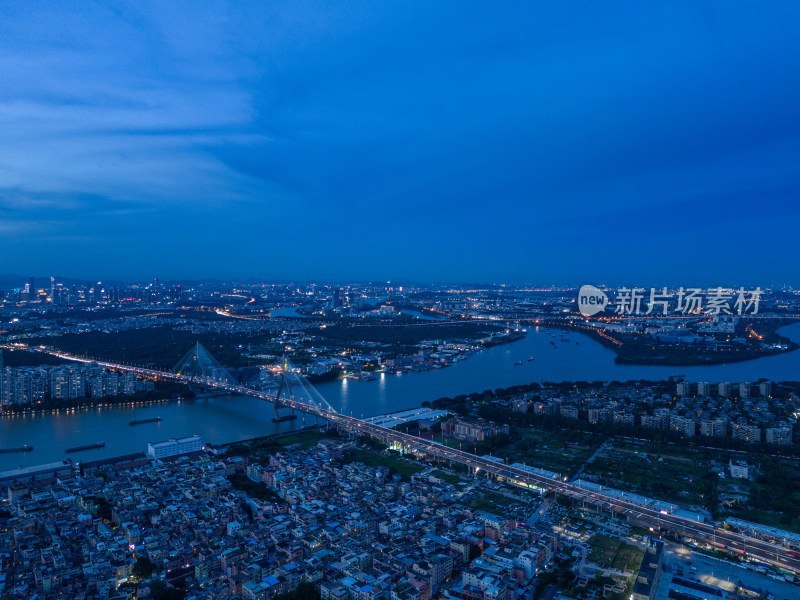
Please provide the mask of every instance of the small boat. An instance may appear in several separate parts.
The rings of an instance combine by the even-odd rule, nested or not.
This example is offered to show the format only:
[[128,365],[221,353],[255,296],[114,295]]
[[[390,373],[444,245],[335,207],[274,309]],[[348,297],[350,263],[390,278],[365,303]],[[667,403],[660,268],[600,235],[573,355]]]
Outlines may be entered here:
[[298,418],[297,415],[291,414],[287,415],[285,415],[273,418],[272,422],[276,423],[294,420]]
[[5,453],[28,452],[34,450],[33,446],[27,445],[23,445],[22,447],[12,448],[0,449],[0,453],[5,454]]
[[81,451],[101,448],[105,447],[105,443],[106,442],[102,441],[97,443],[69,448],[64,451],[67,453],[77,452]]
[[521,365],[524,363],[521,361],[517,362],[515,362],[514,365],[517,366]]
[[156,417],[154,418],[140,419],[136,419],[129,421],[129,425],[133,426],[134,425],[156,422],[159,422],[163,419],[160,417]]
[[532,355],[528,360],[528,362],[530,362],[534,360],[534,358]]

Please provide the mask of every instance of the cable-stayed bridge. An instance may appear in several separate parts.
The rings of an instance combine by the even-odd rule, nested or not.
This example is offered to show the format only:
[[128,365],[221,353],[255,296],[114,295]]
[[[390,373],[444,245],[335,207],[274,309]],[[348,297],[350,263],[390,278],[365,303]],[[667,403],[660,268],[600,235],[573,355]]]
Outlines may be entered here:
[[585,505],[608,511],[621,518],[653,528],[656,532],[665,531],[731,550],[800,573],[800,560],[797,556],[800,545],[789,539],[767,541],[683,516],[641,504],[633,496],[627,497],[594,489],[590,490],[570,482],[535,472],[528,468],[510,465],[491,457],[482,457],[373,423],[339,414],[288,361],[284,361],[282,383],[276,392],[259,391],[239,384],[229,374],[214,370],[219,363],[198,343],[184,357],[172,371],[166,371],[91,359],[66,353],[42,346],[28,349],[44,352],[67,360],[85,363],[94,362],[107,368],[134,373],[156,380],[196,384],[262,399],[277,405],[318,417],[353,435],[367,435],[400,448],[444,462],[465,465],[474,475],[481,472],[514,485],[559,493]]
[[222,382],[233,384],[237,382],[228,370],[219,363],[203,345],[198,341],[181,359],[173,368],[171,372],[179,376],[209,378]]
[[[291,362],[284,353],[281,364],[278,386],[271,400],[274,408],[274,416],[273,421],[278,422],[295,419],[293,403],[315,406],[330,412],[337,412]],[[177,377],[188,378],[192,381],[215,387],[237,385],[236,380],[231,373],[216,360],[206,348],[197,342],[170,371]],[[287,415],[280,416],[278,408],[283,406],[287,406],[291,412]]]

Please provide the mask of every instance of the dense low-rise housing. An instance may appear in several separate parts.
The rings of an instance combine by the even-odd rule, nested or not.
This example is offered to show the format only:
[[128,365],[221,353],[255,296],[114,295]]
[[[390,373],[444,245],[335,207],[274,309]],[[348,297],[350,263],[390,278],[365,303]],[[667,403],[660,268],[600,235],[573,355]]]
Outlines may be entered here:
[[[515,517],[472,509],[458,502],[458,489],[427,470],[405,479],[387,469],[342,460],[350,442],[325,440],[307,450],[275,453],[259,464],[242,456],[220,457],[200,451],[189,456],[144,459],[141,455],[91,465],[81,473],[73,464],[48,465],[45,479],[18,477],[5,483],[11,516],[0,535],[0,545],[7,550],[5,569],[25,596],[40,594],[57,600],[79,597],[115,597],[121,584],[133,585],[140,598],[147,597],[149,585],[133,577],[138,561],[153,564],[153,578],[186,586],[190,597],[198,600],[237,597],[265,600],[309,582],[315,586],[323,598],[341,600],[423,600],[437,595],[460,599],[507,600],[514,597],[558,550],[560,541],[550,528],[523,524]],[[150,445],[155,454],[181,449],[201,442],[195,438]]]

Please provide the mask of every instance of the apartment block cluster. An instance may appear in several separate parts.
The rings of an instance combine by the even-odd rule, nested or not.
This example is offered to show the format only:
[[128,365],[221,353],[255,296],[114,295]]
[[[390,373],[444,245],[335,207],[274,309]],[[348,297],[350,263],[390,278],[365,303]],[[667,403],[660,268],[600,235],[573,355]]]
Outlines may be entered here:
[[[695,385],[684,381],[677,384],[677,394],[681,399],[677,405],[687,413],[681,417],[670,415],[669,427],[688,436],[699,435],[709,437],[730,437],[748,443],[765,443],[779,445],[789,445],[793,443],[793,427],[794,421],[788,418],[776,418],[774,410],[779,401],[772,398],[773,382],[763,381],[756,384],[749,382],[732,383],[723,381],[715,385],[716,397],[712,398],[712,386],[707,382],[699,382]],[[736,407],[732,400],[738,391],[738,401]]]
[[508,424],[499,425],[481,418],[468,420],[470,421],[456,417],[442,422],[441,427],[444,435],[460,441],[469,442],[481,442],[495,437],[499,434],[509,434],[510,429]]
[[[0,581],[0,595],[5,581],[13,581],[16,592],[30,598],[37,593],[56,600],[79,597],[150,598],[150,583],[132,578],[135,561],[147,558],[156,566],[152,576],[169,584],[185,583],[189,600],[235,598],[266,600],[306,582],[313,584],[323,600],[428,600],[436,596],[459,600],[510,600],[531,583],[535,573],[559,551],[559,536],[543,525],[523,525],[511,516],[474,510],[457,503],[457,489],[427,471],[404,480],[387,469],[342,461],[343,441],[325,440],[307,450],[273,454],[256,465],[244,457],[222,458],[203,452],[170,460],[147,460],[141,455],[124,463],[85,465],[81,476],[67,468],[58,470],[51,480],[16,481],[6,489],[11,517],[0,531],[2,570],[7,579]],[[240,490],[246,481],[267,483],[276,493],[263,501]]]
[[778,445],[789,445],[793,443],[794,414],[800,409],[800,399],[793,395],[784,399],[772,397],[773,383],[768,381],[755,384],[745,382],[734,384],[726,382],[715,384],[713,392],[710,383],[677,383],[677,399],[668,394],[657,393],[653,387],[634,385],[612,389],[600,387],[565,393],[550,389],[543,390],[536,399],[533,394],[518,395],[508,402],[508,407],[522,413],[532,412],[539,415],[557,415],[567,419],[586,420],[592,424],[612,423],[646,428],[671,430],[687,437],[693,436],[730,438],[747,443],[764,443]]
[[123,395],[132,395],[140,391],[154,390],[153,381],[142,380],[132,373],[120,374],[106,369],[94,363],[83,365],[45,366],[35,367],[7,367],[0,369],[0,406],[31,405],[51,400],[74,400],[88,397],[95,398]]

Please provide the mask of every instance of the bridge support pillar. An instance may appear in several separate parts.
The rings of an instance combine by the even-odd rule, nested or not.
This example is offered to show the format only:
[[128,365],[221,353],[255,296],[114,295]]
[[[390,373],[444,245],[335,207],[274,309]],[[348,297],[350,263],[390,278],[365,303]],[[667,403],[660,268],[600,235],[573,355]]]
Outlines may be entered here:
[[289,415],[280,415],[279,408],[283,405],[277,401],[273,403],[273,409],[274,415],[273,422],[278,422],[292,420],[297,418],[294,412],[294,408],[289,407]]

